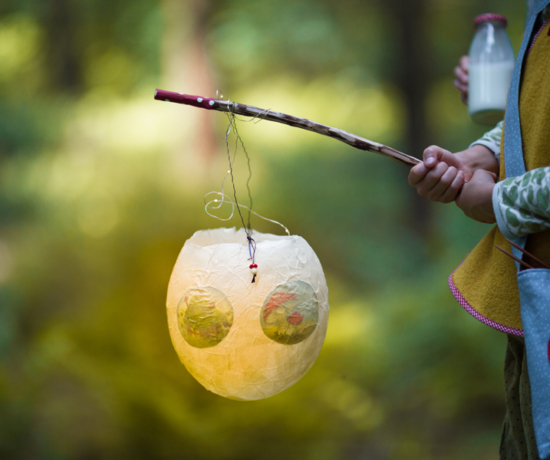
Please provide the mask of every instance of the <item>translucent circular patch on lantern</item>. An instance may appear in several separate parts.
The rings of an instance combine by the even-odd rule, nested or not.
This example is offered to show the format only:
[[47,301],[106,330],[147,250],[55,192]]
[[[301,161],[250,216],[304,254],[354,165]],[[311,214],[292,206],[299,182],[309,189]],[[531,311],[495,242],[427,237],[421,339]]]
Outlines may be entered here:
[[261,326],[266,336],[280,344],[291,345],[299,343],[308,338],[313,332],[317,326],[319,314],[319,303],[311,285],[303,281],[292,280],[278,286],[267,296],[262,308],[260,318]]
[[198,348],[207,348],[216,346],[227,336],[232,326],[234,317],[232,305],[225,295],[219,290],[212,287],[199,287],[190,289],[184,293],[179,302],[177,308],[177,316],[179,329],[183,337],[189,345]]

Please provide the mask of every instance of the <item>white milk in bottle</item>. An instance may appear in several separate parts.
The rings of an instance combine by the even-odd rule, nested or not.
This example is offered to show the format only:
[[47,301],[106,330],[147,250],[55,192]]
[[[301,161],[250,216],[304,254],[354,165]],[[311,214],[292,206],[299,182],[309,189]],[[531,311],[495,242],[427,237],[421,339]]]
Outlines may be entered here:
[[507,96],[515,63],[514,50],[505,29],[507,21],[503,16],[495,14],[485,14],[475,18],[474,23],[476,30],[469,52],[469,77],[468,110],[472,120],[480,124],[493,125],[503,119]]

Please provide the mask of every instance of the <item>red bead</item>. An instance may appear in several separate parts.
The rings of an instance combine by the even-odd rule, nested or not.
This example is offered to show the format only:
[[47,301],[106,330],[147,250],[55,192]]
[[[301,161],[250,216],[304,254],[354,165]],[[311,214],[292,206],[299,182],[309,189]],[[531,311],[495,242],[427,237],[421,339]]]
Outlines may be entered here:
[[259,266],[257,264],[253,264],[253,268],[257,268]]
[[256,264],[252,264],[248,267],[251,269],[255,267],[253,266]]

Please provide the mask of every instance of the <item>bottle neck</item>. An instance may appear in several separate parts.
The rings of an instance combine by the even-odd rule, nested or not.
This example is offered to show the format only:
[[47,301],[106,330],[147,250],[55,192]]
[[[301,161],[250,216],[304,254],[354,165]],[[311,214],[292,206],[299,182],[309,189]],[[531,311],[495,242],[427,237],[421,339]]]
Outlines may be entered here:
[[503,22],[494,20],[496,21],[485,21],[481,23],[476,26],[476,31],[478,31],[484,28],[491,30],[502,30],[506,28],[505,24]]
[[505,33],[505,25],[500,21],[486,21],[476,26],[476,33],[480,33],[486,37],[485,40],[486,46],[491,47],[494,45],[497,39],[496,36]]

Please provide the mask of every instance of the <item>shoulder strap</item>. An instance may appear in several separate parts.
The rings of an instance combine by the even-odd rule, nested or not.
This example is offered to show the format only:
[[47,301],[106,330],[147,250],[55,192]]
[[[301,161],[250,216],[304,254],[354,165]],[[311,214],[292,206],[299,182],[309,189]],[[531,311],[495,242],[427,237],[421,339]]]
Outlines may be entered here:
[[[519,115],[519,93],[522,69],[526,51],[528,48],[536,20],[539,14],[550,2],[550,0],[534,0],[534,4],[526,26],[523,38],[514,69],[506,107],[504,128],[505,132],[504,136],[505,142],[504,146],[505,168],[506,178],[515,177],[524,174],[526,171],[523,155],[522,140]],[[515,242],[523,248],[525,245],[526,237],[516,238]],[[512,251],[516,257],[521,258],[523,253],[512,246]],[[516,262],[517,269],[520,270],[520,264]]]
[[525,173],[525,166],[523,157],[522,140],[519,116],[519,93],[521,78],[522,67],[526,51],[529,45],[535,22],[538,15],[549,1],[545,0],[544,1],[535,2],[535,6],[527,24],[514,69],[508,96],[505,117],[505,133],[504,137],[505,141],[504,149],[505,165],[506,178],[519,176]]

